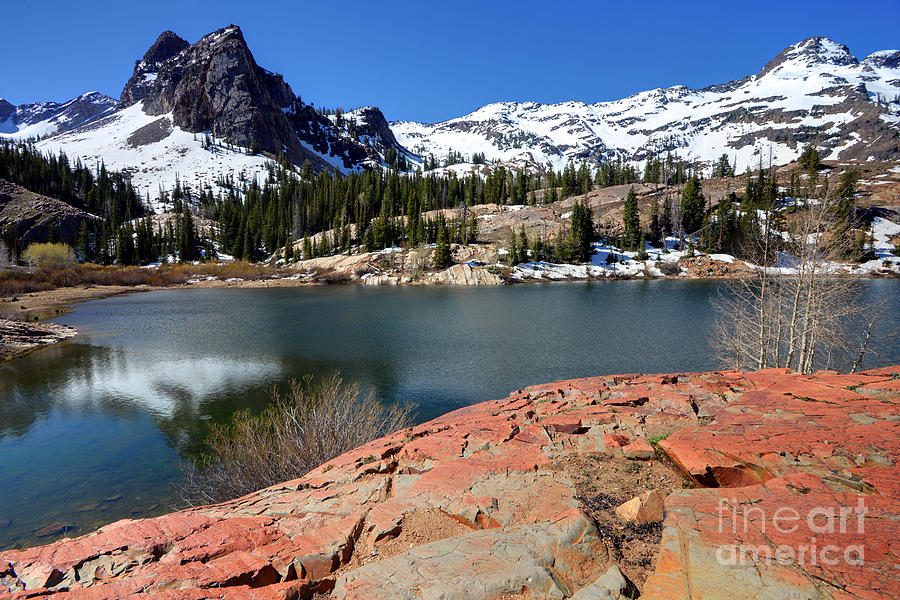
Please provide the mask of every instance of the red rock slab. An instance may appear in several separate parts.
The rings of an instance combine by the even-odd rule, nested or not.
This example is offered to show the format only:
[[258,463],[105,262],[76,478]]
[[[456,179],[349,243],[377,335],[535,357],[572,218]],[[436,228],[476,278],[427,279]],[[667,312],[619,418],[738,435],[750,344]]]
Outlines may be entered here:
[[863,375],[891,377],[895,378],[900,377],[900,365],[893,365],[895,366],[890,366],[867,370],[859,373]]
[[900,379],[885,379],[878,381],[864,383],[855,390],[859,393],[867,393],[871,390],[895,391],[900,391]]
[[900,574],[895,567],[898,558],[896,540],[900,538],[900,505],[880,495],[855,494],[833,491],[820,478],[810,475],[797,474],[748,487],[688,490],[670,495],[666,501],[666,518],[658,565],[644,587],[642,599],[735,598],[896,598],[900,587]]
[[317,586],[309,581],[296,580],[290,582],[278,583],[258,588],[247,586],[238,586],[211,588],[187,588],[156,591],[151,594],[140,590],[129,582],[112,582],[87,588],[59,591],[45,590],[46,594],[41,594],[41,590],[35,590],[34,595],[14,594],[11,598],[22,600],[29,597],[41,597],[48,594],[55,600],[121,600],[127,598],[144,598],[151,597],[155,600],[294,600],[298,598],[309,597]]
[[768,478],[798,471],[830,472],[843,461],[845,467],[854,467],[858,456],[877,458],[887,463],[900,461],[900,404],[887,403],[852,392],[842,400],[821,401],[772,392],[771,388],[760,392],[746,392],[718,415],[714,423],[701,428],[683,429],[661,442],[661,446],[682,469],[702,485],[719,486],[745,485],[764,481]]
[[572,434],[583,433],[587,429],[583,424],[581,418],[577,415],[566,414],[568,415],[553,415],[540,419],[540,423],[549,430],[559,433]]
[[854,399],[859,395],[854,391],[839,385],[827,385],[806,377],[793,377],[780,379],[760,389],[776,393],[787,394],[799,398],[805,398],[825,402],[837,402]]
[[582,393],[589,394],[597,394],[607,389],[610,384],[615,384],[615,381],[627,381],[640,375],[620,375],[616,376],[583,378],[530,386],[525,390],[534,396],[542,393],[549,392],[557,393],[561,396],[568,391],[576,390]]
[[[732,372],[607,376],[553,383],[517,391],[508,397],[463,408],[421,425],[393,433],[333,459],[305,476],[222,504],[141,521],[122,521],[89,535],[30,550],[0,552],[0,584],[18,599],[36,593],[91,598],[122,598],[150,592],[172,598],[304,598],[346,564],[365,531],[373,537],[393,532],[411,510],[438,509],[469,525],[476,537],[459,536],[394,562],[372,563],[343,576],[346,597],[386,597],[427,580],[429,593],[459,588],[466,597],[485,598],[507,585],[512,567],[536,596],[560,595],[569,553],[594,534],[547,534],[563,520],[571,524],[581,519],[573,485],[553,464],[570,453],[605,451],[647,436],[649,431],[676,430],[660,446],[702,485],[731,486],[683,492],[667,499],[663,545],[650,597],[736,598],[752,591],[760,598],[829,594],[832,598],[880,598],[900,595],[894,576],[883,567],[898,556],[897,507],[900,503],[900,401],[892,369],[847,376],[825,373],[805,377],[776,370],[746,374]],[[780,505],[806,509],[829,501],[844,509],[863,496],[876,529],[868,539],[875,562],[857,570],[834,567],[801,569],[796,563],[721,569],[707,564],[719,546],[732,542],[773,541],[759,533],[760,518],[748,532],[717,531],[714,510],[719,500],[775,511]],[[700,428],[698,416],[714,416],[712,423]],[[714,588],[713,577],[736,584]],[[786,544],[798,543],[796,536],[773,539]],[[482,578],[459,575],[462,567]],[[533,527],[523,539],[519,527]]]
[[607,433],[603,435],[603,442],[605,447],[610,450],[618,448],[623,448],[631,443],[631,439],[626,435],[615,433]]
[[655,455],[655,450],[644,438],[640,438],[622,448],[624,456],[630,459],[643,460],[652,459]]
[[[643,593],[646,598],[786,598],[790,597],[839,598],[894,598],[900,596],[900,573],[896,569],[900,531],[900,403],[859,393],[860,375],[843,376],[827,373],[811,377],[772,372],[746,375],[762,387],[762,391],[748,391],[727,406],[710,426],[680,430],[659,445],[699,483],[717,489],[683,491],[667,498],[665,527],[659,562]],[[866,527],[841,527],[840,516],[853,519],[862,504],[867,512],[858,522]],[[737,551],[744,562],[735,565],[724,560]],[[835,562],[835,548],[850,553]],[[768,552],[781,552],[777,561],[767,560]],[[857,549],[865,555],[864,560],[855,559]],[[785,522],[798,514],[801,519]]]
[[127,564],[151,560],[165,552],[172,541],[183,539],[214,524],[217,520],[194,512],[188,511],[154,519],[138,521],[122,520],[101,528],[95,533],[73,539],[66,538],[45,546],[18,551],[12,550],[0,552],[0,565],[7,565],[17,573],[25,572],[30,574],[31,587],[46,587],[46,579],[42,581],[39,573],[44,573],[51,578],[54,571],[61,576],[73,571],[76,566],[93,558],[127,549],[129,554],[121,559]]
[[534,598],[562,598],[566,596],[564,581],[576,570],[605,555],[594,523],[577,509],[547,522],[478,531],[424,545],[399,555],[369,564],[338,577],[333,594],[338,599],[394,600],[400,598],[495,598],[505,594],[519,594],[528,589]]

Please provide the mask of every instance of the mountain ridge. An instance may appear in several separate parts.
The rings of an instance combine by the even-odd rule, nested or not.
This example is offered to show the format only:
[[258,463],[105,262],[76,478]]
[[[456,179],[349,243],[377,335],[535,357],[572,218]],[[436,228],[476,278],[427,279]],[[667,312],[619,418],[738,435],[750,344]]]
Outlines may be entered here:
[[117,100],[97,91],[89,91],[62,103],[47,101],[37,102],[14,105],[0,97],[0,138],[25,139],[49,136],[58,133],[72,130],[102,118],[115,110]]
[[[34,122],[39,110],[31,110],[30,132],[46,126],[41,149],[99,162],[130,173],[137,188],[150,197],[163,189],[173,189],[176,178],[192,189],[221,189],[221,181],[264,176],[269,159],[282,155],[318,170],[400,167],[410,170],[425,167],[425,157],[462,156],[463,164],[453,166],[454,173],[475,169],[474,156],[516,168],[561,170],[566,164],[620,159],[640,163],[655,155],[674,154],[702,166],[725,154],[742,170],[771,160],[780,165],[795,159],[804,144],[817,144],[824,159],[893,160],[900,158],[900,50],[880,50],[859,61],[846,46],[824,37],[811,37],[786,47],[754,74],[697,89],[682,85],[641,91],[618,100],[589,103],[577,100],[548,104],[510,101],[487,104],[466,115],[432,124],[409,121],[387,121],[378,107],[324,112],[302,102],[282,77],[257,65],[239,27],[231,24],[190,43],[171,31],[164,31],[137,62],[118,100],[99,96],[96,110],[78,120]],[[23,139],[26,129],[9,127],[12,113],[21,109],[0,101],[0,136]]]
[[[541,168],[549,161],[557,170],[570,161],[592,160],[620,156],[628,160],[645,160],[652,152],[676,152],[698,162],[710,162],[722,154],[742,154],[742,168],[755,163],[768,152],[732,152],[755,144],[747,142],[777,143],[776,162],[783,163],[799,154],[799,145],[816,141],[816,135],[801,128],[798,135],[790,135],[792,127],[768,127],[812,117],[820,122],[795,124],[805,127],[817,127],[827,130],[820,136],[832,158],[839,158],[850,147],[834,150],[862,125],[868,125],[869,140],[880,140],[880,146],[866,156],[862,146],[844,154],[849,158],[896,159],[900,154],[897,125],[900,120],[900,50],[880,50],[859,61],[846,46],[824,37],[812,37],[787,47],[755,74],[697,89],[682,85],[644,90],[618,100],[590,103],[574,100],[550,104],[531,102],[502,102],[487,104],[466,115],[431,124],[408,121],[390,122],[400,142],[417,153],[441,156],[452,150],[459,152],[485,152],[486,158]],[[715,140],[714,148],[690,148],[695,129],[726,126],[730,123],[744,123],[743,131],[733,131],[726,140]],[[776,109],[767,121],[752,113],[761,109]],[[667,120],[652,118],[675,108],[682,110]],[[720,95],[721,110],[712,113],[707,107]],[[847,103],[846,110],[833,111],[837,96]],[[541,125],[554,118],[559,122],[554,132]],[[883,102],[885,109],[876,108],[869,95]],[[841,111],[845,118],[828,121],[827,117]],[[746,95],[754,93],[750,98],[725,98],[740,92]],[[707,106],[706,114],[696,115],[696,108]],[[861,116],[863,121],[845,127]],[[465,134],[481,134],[480,138]]]
[[[384,167],[387,154],[405,155],[377,106],[358,109],[348,118],[334,114],[326,114],[303,102],[281,76],[257,65],[239,27],[232,24],[204,36],[192,44],[170,31],[164,31],[137,62],[117,102],[110,98],[104,104],[115,106],[75,127],[68,128],[38,142],[39,150],[55,153],[63,152],[90,164],[103,162],[107,167],[127,173],[141,194],[152,199],[179,185],[190,192],[225,188],[238,181],[265,177],[273,160],[284,156],[297,166],[309,165],[313,171],[344,171]],[[27,136],[10,131],[5,137],[22,139]]]

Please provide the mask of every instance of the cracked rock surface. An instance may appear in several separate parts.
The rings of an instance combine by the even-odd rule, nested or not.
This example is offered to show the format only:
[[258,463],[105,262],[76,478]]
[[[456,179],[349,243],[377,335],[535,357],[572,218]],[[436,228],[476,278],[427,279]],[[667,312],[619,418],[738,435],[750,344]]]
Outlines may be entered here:
[[[114,599],[149,595],[166,599],[423,598],[511,598],[632,597],[630,583],[612,563],[600,530],[581,504],[576,487],[561,464],[573,455],[603,453],[630,461],[625,452],[641,451],[636,463],[648,460],[645,443],[656,444],[693,483],[694,488],[677,491],[665,499],[663,532],[654,572],[643,586],[641,598],[893,598],[900,595],[900,467],[900,366],[850,375],[825,372],[805,377],[780,370],[659,375],[618,375],[557,382],[516,391],[507,398],[474,405],[374,441],[334,459],[302,477],[223,504],[181,511],[152,519],[119,521],[85,536],[25,550],[0,551],[0,597],[19,599],[48,595],[60,598]],[[765,549],[792,548],[795,555],[767,561]],[[728,552],[738,546],[756,549],[732,564]],[[827,531],[829,509],[846,518]],[[848,546],[862,546],[863,557],[843,556]],[[839,547],[822,561],[817,551],[826,546]],[[857,508],[865,506],[862,531]]]

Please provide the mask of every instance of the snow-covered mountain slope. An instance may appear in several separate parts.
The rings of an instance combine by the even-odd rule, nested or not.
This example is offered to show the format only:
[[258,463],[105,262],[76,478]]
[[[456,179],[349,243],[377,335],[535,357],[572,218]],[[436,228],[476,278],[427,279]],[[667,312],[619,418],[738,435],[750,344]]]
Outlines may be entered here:
[[15,106],[0,97],[0,138],[19,139],[39,138],[70,130],[101,118],[113,112],[116,106],[117,100],[98,92],[88,92],[64,103],[40,102]]
[[248,156],[246,147],[230,146],[222,139],[210,138],[212,142],[208,147],[205,134],[194,134],[174,125],[172,114],[149,115],[144,112],[142,102],[137,103],[84,127],[48,138],[37,143],[38,150],[53,154],[65,152],[71,161],[78,158],[87,165],[104,163],[107,169],[121,171],[130,175],[132,184],[138,193],[150,199],[156,209],[165,208],[155,203],[162,190],[173,191],[177,179],[183,187],[195,194],[206,189],[219,189],[219,181],[230,181],[235,184],[256,179],[261,183],[265,180],[270,159],[260,155]]
[[755,75],[698,90],[682,86],[645,91],[621,100],[591,104],[575,101],[553,104],[505,102],[487,105],[466,116],[435,124],[399,121],[390,123],[397,141],[415,153],[440,158],[455,150],[468,158],[474,153],[484,153],[487,159],[522,165],[563,167],[567,162],[594,161],[616,155],[639,162],[654,152],[672,152],[691,160],[712,162],[724,153],[736,160],[739,170],[770,160],[780,165],[797,157],[803,144],[811,142],[824,149],[823,158],[900,159],[900,50],[880,51],[859,62],[844,45],[816,36],[787,48]]
[[257,65],[238,27],[232,25],[207,35],[191,44],[166,30],[135,66],[118,102],[108,98],[110,107],[101,117],[75,129],[69,128],[40,141],[37,148],[51,153],[63,152],[72,160],[79,159],[91,165],[103,161],[107,168],[130,173],[135,189],[155,202],[163,190],[172,191],[176,181],[196,192],[203,188],[222,189],[221,181],[264,180],[270,159],[283,155],[300,167],[308,161],[314,170],[338,169],[343,172],[385,166],[390,158],[400,155],[413,159],[397,142],[381,111],[371,106],[340,115],[324,114],[297,98],[282,77]]
[[136,65],[132,76],[125,86],[119,106],[125,108],[139,101],[143,103],[143,111],[151,115],[170,115],[174,125],[191,132],[206,132],[235,144],[273,154],[283,154],[299,166],[308,160],[315,169],[339,168],[344,171],[381,162],[386,151],[397,146],[386,120],[377,108],[360,109],[360,123],[333,120],[301,101],[281,76],[257,65],[239,27],[232,25],[206,35],[192,45],[169,30],[164,32]]

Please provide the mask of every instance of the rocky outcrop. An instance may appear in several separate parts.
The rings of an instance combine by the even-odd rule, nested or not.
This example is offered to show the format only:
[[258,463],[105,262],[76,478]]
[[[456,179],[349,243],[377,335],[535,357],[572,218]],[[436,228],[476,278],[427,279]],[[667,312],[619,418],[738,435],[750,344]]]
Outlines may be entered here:
[[[53,344],[75,336],[77,332],[74,328],[54,323],[44,323],[28,322],[6,319],[0,319],[0,359],[9,358],[49,344]],[[66,524],[54,524],[38,532],[39,537],[65,532]]]
[[172,114],[175,125],[192,132],[206,131],[246,147],[255,146],[274,153],[285,148],[299,156],[303,152],[284,112],[297,100],[291,89],[280,76],[265,70],[257,65],[238,27],[230,26],[205,36],[192,46],[171,32],[163,33],[135,68],[135,72],[123,91],[123,107],[142,99],[144,111],[152,115]]
[[173,32],[167,30],[162,33],[140,61],[136,61],[133,75],[126,84],[120,97],[118,108],[125,108],[143,99],[148,90],[152,88],[162,64],[166,61],[176,56],[191,45]]
[[493,273],[483,266],[474,266],[467,264],[457,264],[446,269],[432,274],[425,278],[425,283],[451,285],[502,285],[506,282],[498,275]]
[[0,230],[10,227],[14,229],[19,240],[23,244],[46,241],[51,230],[55,228],[60,240],[70,243],[74,242],[80,226],[83,221],[91,222],[99,218],[59,200],[29,191],[14,183],[0,179]]
[[729,598],[893,598],[900,594],[900,575],[896,568],[900,552],[896,542],[900,537],[900,366],[854,375],[821,374],[806,378],[777,370],[746,374],[747,391],[726,404],[709,426],[681,430],[659,444],[701,488],[670,496],[666,503],[666,519],[659,562],[643,593],[654,598],[721,597],[722,580],[729,579]]
[[[37,595],[99,599],[151,594],[164,598],[415,598],[554,598],[635,597],[631,584],[613,562],[615,532],[591,517],[612,490],[598,490],[589,506],[572,478],[593,476],[566,468],[574,458],[592,456],[601,470],[608,461],[623,460],[640,471],[648,461],[627,461],[622,450],[639,439],[660,440],[659,446],[692,481],[694,488],[671,492],[665,500],[662,540],[654,573],[643,586],[641,598],[895,598],[900,592],[897,540],[900,536],[900,366],[846,376],[827,372],[808,377],[780,371],[607,376],[552,383],[519,390],[506,398],[467,407],[361,446],[299,478],[224,504],[187,510],[154,519],[118,521],[86,536],[26,550],[0,552],[0,582],[16,600]],[[837,566],[798,558],[812,543],[841,558]],[[728,563],[727,550],[740,543],[757,549],[743,563]],[[824,531],[829,516],[845,515],[845,530]],[[765,561],[766,548],[794,548],[793,559],[784,550],[777,561]],[[843,558],[846,547],[863,545],[864,560],[851,553]],[[865,505],[865,534],[858,533],[860,504]],[[645,504],[659,499],[655,490],[638,498]]]
[[141,101],[145,112],[151,115],[172,114],[174,125],[191,132],[206,132],[240,146],[273,154],[284,153],[300,166],[307,161],[317,170],[332,168],[323,156],[336,158],[347,169],[361,165],[380,166],[384,152],[389,149],[406,152],[398,144],[380,111],[376,108],[359,109],[353,122],[336,122],[300,100],[281,76],[257,65],[239,27],[232,25],[205,36],[192,45],[170,31],[163,32],[141,60],[136,62],[134,72],[122,92],[119,108],[124,108]]

